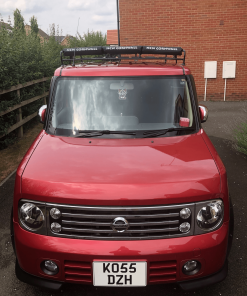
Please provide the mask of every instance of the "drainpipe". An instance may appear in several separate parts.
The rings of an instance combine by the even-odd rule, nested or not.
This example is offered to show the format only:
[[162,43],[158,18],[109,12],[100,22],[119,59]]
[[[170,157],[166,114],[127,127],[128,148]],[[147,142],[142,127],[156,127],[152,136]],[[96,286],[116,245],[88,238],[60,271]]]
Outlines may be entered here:
[[120,46],[120,30],[119,25],[120,27],[119,13],[119,2],[120,1],[116,0],[117,8],[117,19],[118,33],[118,46]]

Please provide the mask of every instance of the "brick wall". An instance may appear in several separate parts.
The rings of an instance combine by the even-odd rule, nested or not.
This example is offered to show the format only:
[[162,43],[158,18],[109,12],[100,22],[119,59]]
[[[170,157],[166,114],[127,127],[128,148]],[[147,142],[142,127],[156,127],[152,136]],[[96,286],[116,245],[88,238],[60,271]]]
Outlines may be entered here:
[[208,79],[207,84],[207,100],[223,100],[224,94],[224,85],[225,81],[222,77],[222,71],[223,61],[232,61],[236,60],[236,79],[227,79],[226,100],[247,100],[247,0],[172,0],[119,0],[120,14],[120,45],[148,45],[171,46],[180,46],[186,50],[186,65],[190,68],[195,79],[199,100],[203,100],[205,87],[204,70],[204,61],[217,61],[217,79]]

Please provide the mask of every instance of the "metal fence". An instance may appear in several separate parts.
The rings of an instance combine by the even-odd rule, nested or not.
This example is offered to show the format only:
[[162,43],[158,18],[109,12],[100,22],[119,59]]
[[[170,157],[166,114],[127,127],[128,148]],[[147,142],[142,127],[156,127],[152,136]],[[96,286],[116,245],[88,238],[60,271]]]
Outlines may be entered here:
[[16,129],[18,129],[18,137],[23,137],[23,125],[35,117],[38,113],[38,111],[30,115],[23,119],[22,118],[22,110],[21,108],[26,105],[38,100],[42,98],[44,98],[44,104],[46,104],[46,96],[47,98],[49,92],[45,92],[45,84],[44,86],[45,81],[47,81],[51,79],[51,77],[45,77],[40,79],[28,82],[24,84],[19,84],[10,88],[11,89],[4,90],[0,90],[0,95],[10,92],[17,91],[17,95],[20,99],[20,89],[39,83],[43,83],[44,94],[43,92],[43,94],[24,101],[11,107],[4,111],[0,112],[0,116],[2,116],[17,109],[18,109],[18,111],[17,122],[9,128],[7,132],[5,134],[1,134],[0,137],[1,138],[10,133]]

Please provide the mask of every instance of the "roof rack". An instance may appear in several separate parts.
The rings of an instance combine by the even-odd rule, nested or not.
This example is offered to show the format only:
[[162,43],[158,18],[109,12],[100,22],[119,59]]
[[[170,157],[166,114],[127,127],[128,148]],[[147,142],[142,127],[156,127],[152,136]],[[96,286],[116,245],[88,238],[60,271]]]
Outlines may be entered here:
[[[175,60],[177,65],[177,61],[179,60],[183,61],[182,65],[185,65],[185,61],[186,53],[181,47],[171,47],[149,46],[95,46],[93,47],[67,48],[62,50],[60,53],[62,67],[64,64],[64,62],[68,62],[74,66],[76,61],[80,61],[82,63],[85,61],[111,61],[132,60],[136,61],[151,60],[163,60],[166,64],[167,60]],[[166,55],[163,57],[146,56],[147,55]],[[99,55],[99,57],[84,57],[88,55],[92,56]],[[135,55],[133,56],[121,56],[122,54],[127,55]],[[167,55],[173,56],[168,58]],[[179,58],[176,56],[183,56],[184,56]],[[80,56],[80,58],[76,58],[76,56]],[[63,58],[67,56],[69,58]],[[145,55],[143,58],[142,55]]]

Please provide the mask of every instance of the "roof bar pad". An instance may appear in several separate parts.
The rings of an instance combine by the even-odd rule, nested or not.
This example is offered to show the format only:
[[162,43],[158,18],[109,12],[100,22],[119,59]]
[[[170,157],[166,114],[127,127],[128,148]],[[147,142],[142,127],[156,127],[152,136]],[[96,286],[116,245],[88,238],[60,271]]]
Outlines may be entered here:
[[112,55],[121,54],[141,54],[142,48],[142,46],[111,46],[107,47],[103,47],[103,50],[104,54],[114,54]]
[[172,55],[182,55],[183,49],[180,47],[166,47],[148,46],[143,46],[142,49],[142,54],[149,54]]
[[68,57],[72,58],[74,54],[75,56],[88,55],[101,55],[103,54],[103,50],[102,46],[96,46],[94,47],[85,47],[71,48],[67,48],[63,49],[63,55],[66,56],[70,56]]

